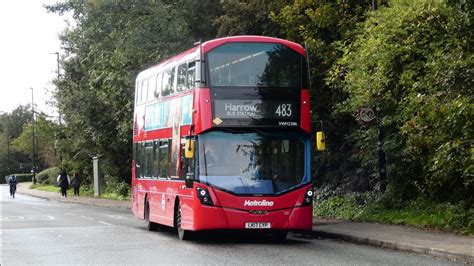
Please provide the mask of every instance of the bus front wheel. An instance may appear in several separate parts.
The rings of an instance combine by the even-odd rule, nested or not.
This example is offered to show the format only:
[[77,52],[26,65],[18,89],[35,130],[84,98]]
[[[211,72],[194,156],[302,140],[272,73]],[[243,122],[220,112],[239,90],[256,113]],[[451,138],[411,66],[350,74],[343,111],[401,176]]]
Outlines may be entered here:
[[191,232],[187,230],[185,230],[181,227],[182,223],[182,213],[181,206],[179,202],[177,202],[177,207],[175,213],[175,227],[177,231],[179,239],[182,240],[190,240],[191,238]]

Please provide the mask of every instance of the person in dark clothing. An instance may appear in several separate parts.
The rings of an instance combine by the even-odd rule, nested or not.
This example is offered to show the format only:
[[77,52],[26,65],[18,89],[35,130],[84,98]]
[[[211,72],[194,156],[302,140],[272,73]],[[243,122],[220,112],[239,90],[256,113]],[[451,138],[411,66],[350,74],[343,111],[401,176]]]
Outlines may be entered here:
[[18,182],[16,177],[15,175],[11,175],[8,180],[8,182],[10,189],[10,196],[13,198],[15,198],[16,187]]
[[80,175],[76,172],[75,172],[72,180],[71,181],[71,186],[72,186],[74,190],[74,194],[75,196],[79,196],[79,192],[81,179]]
[[70,183],[70,179],[65,170],[63,170],[59,176],[58,174],[57,180],[58,184],[61,189],[61,193],[63,197],[67,197],[67,190],[69,187]]

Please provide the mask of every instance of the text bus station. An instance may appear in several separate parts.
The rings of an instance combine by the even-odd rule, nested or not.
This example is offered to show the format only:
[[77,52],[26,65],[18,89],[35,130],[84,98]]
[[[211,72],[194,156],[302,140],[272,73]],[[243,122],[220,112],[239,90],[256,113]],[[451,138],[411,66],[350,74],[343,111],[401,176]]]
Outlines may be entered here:
[[257,36],[239,36],[217,39],[201,43],[194,47],[140,73],[136,80],[134,122],[132,177],[132,211],[136,216],[146,220],[148,229],[154,231],[164,225],[176,228],[181,239],[186,239],[193,231],[221,229],[228,230],[251,230],[267,232],[278,238],[285,238],[288,230],[312,230],[312,199],[313,195],[310,166],[310,109],[305,50],[301,45],[282,39]]

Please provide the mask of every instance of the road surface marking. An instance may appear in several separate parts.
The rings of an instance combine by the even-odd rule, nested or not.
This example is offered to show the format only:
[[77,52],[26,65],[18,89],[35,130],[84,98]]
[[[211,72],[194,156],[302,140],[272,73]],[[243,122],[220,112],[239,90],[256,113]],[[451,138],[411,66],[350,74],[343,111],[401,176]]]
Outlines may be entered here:
[[124,217],[120,215],[107,215],[108,217],[118,219],[124,219]]
[[56,219],[52,216],[46,215],[36,215],[31,216],[8,216],[2,217],[1,216],[0,221],[6,222],[15,221],[39,221],[54,220]]
[[[57,231],[58,230],[63,230],[80,229],[84,229],[103,228],[111,228],[111,226],[102,225],[99,225],[95,226],[81,226],[61,227],[47,227],[19,228],[13,228],[7,229],[3,228],[2,231],[3,232],[14,231],[21,231],[40,230],[53,230],[53,232]],[[117,227],[119,226],[115,226],[113,227]]]
[[90,220],[94,220],[96,219],[89,217],[85,216],[81,216],[79,217],[84,218]]
[[106,222],[100,221],[97,222],[104,224],[105,225],[111,226],[115,226],[114,225]]

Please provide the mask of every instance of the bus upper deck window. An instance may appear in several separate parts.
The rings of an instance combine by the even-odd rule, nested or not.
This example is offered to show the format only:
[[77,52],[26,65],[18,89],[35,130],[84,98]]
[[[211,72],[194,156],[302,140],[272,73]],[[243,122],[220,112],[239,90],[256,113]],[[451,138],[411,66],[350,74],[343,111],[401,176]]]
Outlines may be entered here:
[[174,76],[175,68],[174,68],[166,70],[163,74],[162,87],[162,96],[166,96],[170,95],[174,93]]
[[196,62],[193,61],[188,64],[187,77],[187,89],[192,89],[195,85],[196,66]]
[[186,77],[187,69],[187,65],[186,63],[184,64],[180,64],[182,65],[178,66],[177,75],[177,92],[185,90],[187,86],[186,85]]
[[155,98],[157,98],[161,97],[162,87],[162,74],[161,72],[157,74],[156,79],[156,83]]

